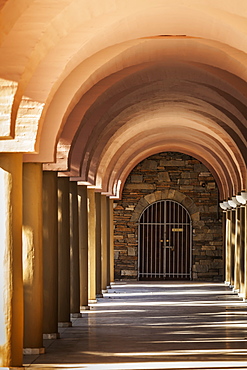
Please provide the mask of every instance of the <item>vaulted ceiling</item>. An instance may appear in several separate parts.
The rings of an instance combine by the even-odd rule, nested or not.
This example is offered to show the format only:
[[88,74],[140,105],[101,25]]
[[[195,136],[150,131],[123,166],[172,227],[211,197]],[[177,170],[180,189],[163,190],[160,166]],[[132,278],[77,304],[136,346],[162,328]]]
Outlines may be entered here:
[[0,5],[0,152],[20,152],[24,154],[24,162],[44,162],[44,169],[58,171],[62,175],[92,186],[107,194],[118,197],[128,174],[135,165],[147,156],[163,151],[176,151],[188,154],[202,161],[213,174],[219,187],[221,200],[246,190],[247,138],[247,6],[246,0],[210,0],[206,2],[195,0],[124,0],[1,0]]

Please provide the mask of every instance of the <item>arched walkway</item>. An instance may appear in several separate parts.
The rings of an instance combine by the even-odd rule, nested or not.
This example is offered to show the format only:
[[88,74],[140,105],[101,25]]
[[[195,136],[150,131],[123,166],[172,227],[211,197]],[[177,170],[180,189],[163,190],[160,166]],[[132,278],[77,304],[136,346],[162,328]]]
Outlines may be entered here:
[[[245,313],[246,305],[222,283],[189,282],[183,283],[126,282],[112,284],[112,288],[98,301],[97,305],[91,305],[90,311],[85,311],[80,319],[73,319],[73,327],[60,330],[62,339],[54,341],[46,341],[47,350],[45,355],[32,357],[33,362],[28,368],[32,369],[40,367],[62,369],[162,369],[238,369],[247,367],[247,358],[245,326]],[[29,356],[24,359],[24,363],[31,360]]]
[[[169,199],[181,203],[190,213],[193,224],[193,279],[226,282],[246,301],[247,297],[247,98],[246,94],[247,72],[247,1],[199,0],[109,0],[0,0],[0,368],[23,368],[23,354],[44,354],[44,342],[53,340],[42,360],[48,359],[49,349],[59,349],[56,362],[70,361],[75,367],[96,357],[103,364],[110,353],[118,353],[130,346],[130,351],[147,340],[152,325],[133,324],[138,334],[134,341],[127,341],[129,327],[112,305],[105,311],[99,300],[99,309],[83,312],[100,299],[114,279],[135,279],[137,275],[136,221],[144,207],[159,199]],[[162,186],[153,185],[153,176],[128,183],[129,175],[139,163],[158,153],[177,153],[193,158],[201,164],[184,161],[188,177],[177,174],[166,181],[167,164],[159,165],[158,181]],[[241,334],[229,339],[228,348],[240,349],[232,356],[239,359],[243,354],[242,332],[234,308],[233,325]],[[231,331],[232,315],[223,315],[220,307],[212,324],[226,327],[225,333]],[[122,295],[118,292],[103,299],[110,303]],[[130,196],[126,204],[120,205],[127,187]],[[116,329],[116,340],[102,343]],[[66,336],[59,341],[58,329]],[[120,364],[130,356],[121,355]],[[69,328],[76,316],[75,329]],[[67,336],[73,341],[66,348]],[[221,346],[216,349],[226,358]],[[165,319],[161,322],[162,330],[166,328]],[[120,223],[114,222],[118,211]],[[207,329],[202,325],[200,335]],[[129,309],[127,315],[136,313]],[[118,325],[118,317],[124,322]],[[106,344],[103,352],[98,350]],[[144,193],[144,198],[135,206]],[[152,311],[146,313],[152,318]]]

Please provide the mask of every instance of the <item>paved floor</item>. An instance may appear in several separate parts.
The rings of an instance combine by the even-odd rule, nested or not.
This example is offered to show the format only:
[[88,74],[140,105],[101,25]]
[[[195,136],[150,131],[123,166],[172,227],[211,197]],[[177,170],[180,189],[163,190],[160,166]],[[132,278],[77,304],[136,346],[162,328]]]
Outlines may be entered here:
[[38,356],[25,356],[24,361],[25,366],[30,370],[41,367],[47,369],[156,369],[247,369],[247,305],[224,284],[216,283],[196,283],[190,282],[178,283],[146,283],[129,283],[113,284],[111,290],[88,311],[83,311],[83,318],[73,319],[73,328],[61,329],[61,339],[45,341],[46,348],[46,354]]

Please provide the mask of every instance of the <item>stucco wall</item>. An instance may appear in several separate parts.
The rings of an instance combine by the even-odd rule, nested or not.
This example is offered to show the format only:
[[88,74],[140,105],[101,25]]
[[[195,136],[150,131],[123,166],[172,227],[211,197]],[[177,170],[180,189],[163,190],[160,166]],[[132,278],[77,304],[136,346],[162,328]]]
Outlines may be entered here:
[[172,199],[182,203],[188,210],[192,217],[193,225],[193,279],[204,280],[223,280],[222,231],[222,221],[218,212],[218,189],[213,177],[207,168],[199,161],[187,155],[168,152],[151,156],[138,164],[132,171],[126,181],[122,195],[122,199],[115,202],[114,215],[114,237],[115,259],[115,279],[137,279],[138,245],[138,218],[143,209],[148,205],[159,199]]

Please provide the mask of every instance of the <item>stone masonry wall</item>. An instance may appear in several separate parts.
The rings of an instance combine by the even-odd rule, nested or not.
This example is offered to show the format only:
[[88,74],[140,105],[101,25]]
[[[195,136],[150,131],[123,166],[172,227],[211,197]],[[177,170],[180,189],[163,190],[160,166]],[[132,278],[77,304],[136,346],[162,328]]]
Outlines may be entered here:
[[222,221],[218,212],[218,191],[217,186],[212,175],[206,167],[199,161],[187,155],[180,153],[167,152],[154,155],[140,162],[131,172],[126,181],[123,191],[121,200],[115,201],[114,207],[114,232],[115,266],[115,280],[137,279],[138,247],[138,225],[136,221],[133,221],[133,214],[139,201],[149,194],[157,192],[165,192],[172,198],[171,194],[175,191],[182,193],[191,199],[194,203],[197,210],[196,217],[192,218],[193,222],[193,280],[200,280],[223,281],[223,270]]

